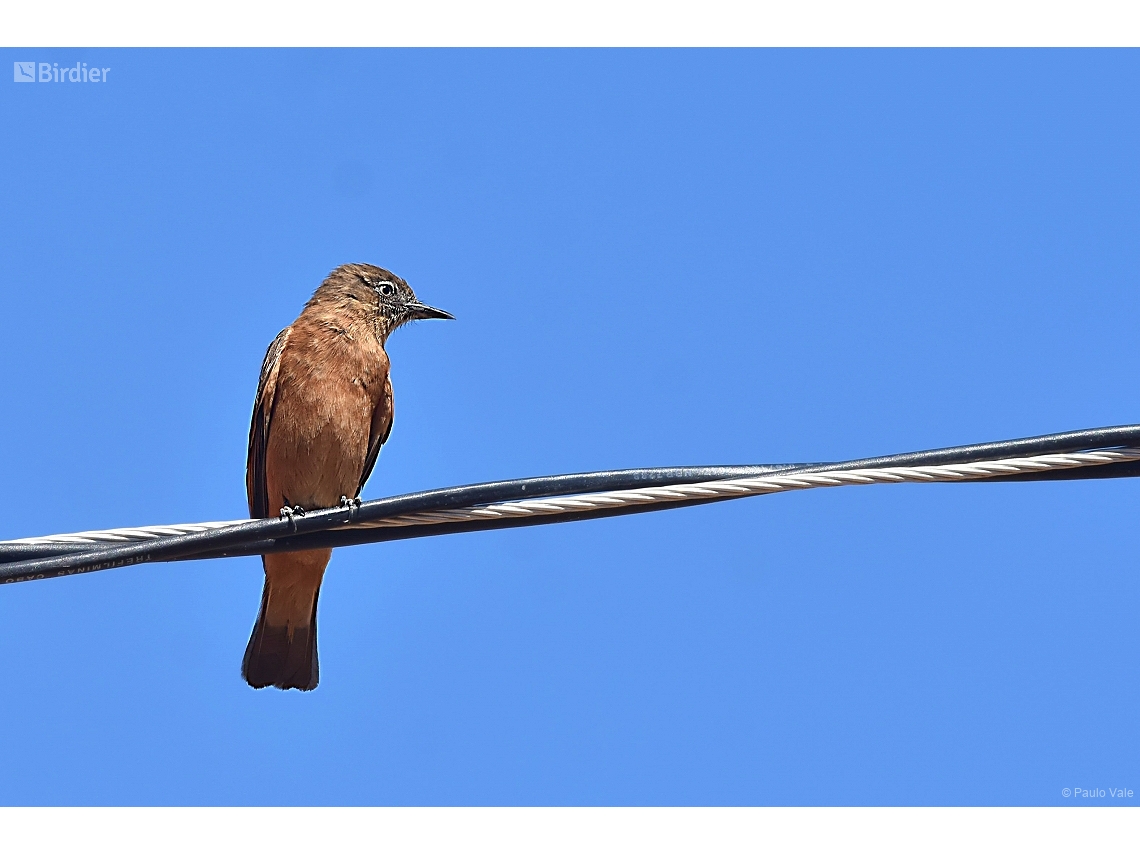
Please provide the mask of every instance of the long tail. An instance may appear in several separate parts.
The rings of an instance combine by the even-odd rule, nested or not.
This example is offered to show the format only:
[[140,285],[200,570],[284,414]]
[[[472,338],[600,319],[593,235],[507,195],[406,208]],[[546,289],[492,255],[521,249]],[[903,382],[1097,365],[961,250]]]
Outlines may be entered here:
[[316,615],[318,595],[323,573],[331,555],[331,550],[312,551],[264,556],[265,580],[259,613],[243,659],[242,675],[253,688],[272,686],[282,689],[296,688],[305,691],[314,689],[318,685],[319,673],[316,633]]

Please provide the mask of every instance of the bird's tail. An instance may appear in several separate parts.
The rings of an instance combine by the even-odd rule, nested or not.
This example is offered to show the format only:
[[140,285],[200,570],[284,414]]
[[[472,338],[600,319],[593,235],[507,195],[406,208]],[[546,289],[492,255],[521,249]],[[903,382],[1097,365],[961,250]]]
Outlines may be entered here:
[[272,686],[282,689],[296,688],[305,691],[314,689],[318,685],[319,673],[316,634],[316,613],[320,582],[331,550],[264,556],[266,574],[260,610],[242,662],[242,675],[253,688]]

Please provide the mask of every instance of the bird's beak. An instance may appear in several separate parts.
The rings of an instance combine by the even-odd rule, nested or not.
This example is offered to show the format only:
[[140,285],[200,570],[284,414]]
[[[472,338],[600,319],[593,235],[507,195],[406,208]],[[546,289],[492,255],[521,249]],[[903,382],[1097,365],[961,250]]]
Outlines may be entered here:
[[447,312],[416,301],[408,303],[406,307],[409,319],[413,320],[424,319],[454,319],[454,316]]

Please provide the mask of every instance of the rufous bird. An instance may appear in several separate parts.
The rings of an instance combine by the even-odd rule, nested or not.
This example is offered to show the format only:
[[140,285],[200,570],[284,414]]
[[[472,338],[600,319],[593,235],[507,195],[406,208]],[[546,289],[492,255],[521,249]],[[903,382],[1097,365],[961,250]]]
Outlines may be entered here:
[[[381,445],[388,439],[393,424],[393,395],[385,344],[389,335],[404,323],[420,319],[452,319],[453,315],[419,302],[407,282],[387,270],[367,264],[349,264],[336,268],[321,284],[293,324],[283,330],[271,343],[262,365],[250,428],[246,480],[250,513],[253,518],[289,515],[356,502],[374,467]],[[316,622],[318,593],[332,549],[263,555],[265,579],[259,614],[244,656],[241,674],[252,687],[311,690],[318,685]]]

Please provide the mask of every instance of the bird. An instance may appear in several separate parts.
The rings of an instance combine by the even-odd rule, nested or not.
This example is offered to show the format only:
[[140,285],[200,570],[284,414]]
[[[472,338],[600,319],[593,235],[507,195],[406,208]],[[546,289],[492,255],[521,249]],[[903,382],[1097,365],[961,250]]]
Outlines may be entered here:
[[[453,319],[452,314],[419,302],[407,282],[386,269],[367,264],[345,264],[329,273],[292,324],[281,331],[269,346],[261,368],[249,432],[246,483],[251,518],[292,517],[311,510],[355,504],[376,463],[380,448],[390,435],[393,422],[393,394],[385,345],[390,334],[411,320]],[[319,677],[316,635],[317,600],[324,573],[331,557],[331,548],[263,555],[264,582],[260,608],[242,663],[242,676],[251,687],[308,690],[316,688]]]

